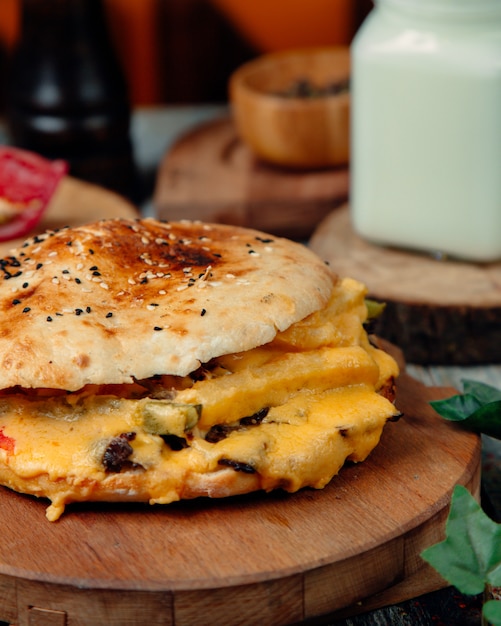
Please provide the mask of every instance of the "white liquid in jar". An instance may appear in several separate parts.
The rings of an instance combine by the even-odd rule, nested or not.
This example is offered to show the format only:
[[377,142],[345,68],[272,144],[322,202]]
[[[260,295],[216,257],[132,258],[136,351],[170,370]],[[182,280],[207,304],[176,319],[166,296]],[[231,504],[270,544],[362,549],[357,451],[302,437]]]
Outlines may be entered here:
[[352,109],[352,170],[351,209],[354,228],[362,236],[376,243],[440,253],[472,261],[491,261],[501,258],[501,1],[496,20],[464,20],[456,24],[444,19],[439,25],[433,20],[384,10],[387,1],[380,1],[382,6],[370,15],[358,34],[353,45]]

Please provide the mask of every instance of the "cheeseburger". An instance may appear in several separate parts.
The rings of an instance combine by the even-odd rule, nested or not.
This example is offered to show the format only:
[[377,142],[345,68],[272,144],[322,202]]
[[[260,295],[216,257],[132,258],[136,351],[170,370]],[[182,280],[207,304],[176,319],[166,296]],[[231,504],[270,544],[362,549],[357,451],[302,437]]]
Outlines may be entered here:
[[364,325],[367,315],[365,286],[352,279],[340,279],[312,252],[300,244],[245,228],[194,222],[163,223],[150,219],[115,219],[37,235],[0,261],[0,364],[0,484],[19,492],[49,499],[47,519],[56,521],[69,503],[83,501],[125,501],[161,504],[203,496],[218,498],[260,490],[323,488],[347,461],[363,461],[377,444],[386,421],[398,415],[393,403],[393,382],[399,371],[393,358],[370,343]]

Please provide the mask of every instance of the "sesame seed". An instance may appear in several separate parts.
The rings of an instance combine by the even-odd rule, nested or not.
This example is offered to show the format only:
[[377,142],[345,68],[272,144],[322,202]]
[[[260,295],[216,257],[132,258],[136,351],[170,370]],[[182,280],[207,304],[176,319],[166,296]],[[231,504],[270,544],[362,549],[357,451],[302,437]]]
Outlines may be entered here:
[[164,290],[159,290],[158,294],[161,295],[166,295],[166,291]]
[[103,282],[99,283],[99,286],[104,289],[108,290],[109,288],[108,284]]
[[59,284],[59,279],[57,277],[53,277],[52,279],[52,283],[57,284]]

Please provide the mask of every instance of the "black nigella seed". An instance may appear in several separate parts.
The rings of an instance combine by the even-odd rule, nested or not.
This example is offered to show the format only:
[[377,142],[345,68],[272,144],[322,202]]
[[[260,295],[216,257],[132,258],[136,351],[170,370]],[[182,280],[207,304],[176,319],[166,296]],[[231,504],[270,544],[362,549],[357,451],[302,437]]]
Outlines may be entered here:
[[23,313],[28,313],[31,309],[30,307],[26,307],[23,309]]
[[68,274],[70,273],[68,269],[63,269],[65,270],[62,270],[63,275],[64,274]]
[[28,288],[29,284],[30,283],[26,282],[25,283],[24,282],[22,286],[24,289]]
[[83,310],[79,308],[77,308],[76,310],[75,308],[75,313],[77,316],[82,314],[83,312]]
[[21,303],[22,302],[18,299],[15,299],[12,301],[12,305],[17,305]]
[[37,270],[42,268],[43,267],[43,263],[38,263],[36,266],[36,268]]
[[160,331],[164,329],[161,327],[155,326],[154,329],[154,331]]
[[53,317],[49,316],[46,318],[47,322],[52,322],[52,318]]
[[99,271],[95,270],[93,272],[93,276],[101,276],[101,273]]
[[89,313],[91,312],[91,307],[89,306],[86,307],[86,312]]
[[112,312],[108,312],[106,315],[106,318],[110,318],[114,315],[113,314]]
[[258,236],[257,235],[256,240],[257,240],[264,244],[266,244],[273,243],[274,241],[273,239],[267,238],[262,238]]
[[206,310],[204,307],[201,311],[200,315],[203,316],[206,314]]
[[79,278],[75,278],[75,282],[78,284],[81,284],[81,280]]
[[96,266],[91,266],[93,267],[89,268],[89,271],[94,271],[98,269],[98,267]]
[[89,254],[93,255],[94,254],[94,250],[93,249],[89,249]]

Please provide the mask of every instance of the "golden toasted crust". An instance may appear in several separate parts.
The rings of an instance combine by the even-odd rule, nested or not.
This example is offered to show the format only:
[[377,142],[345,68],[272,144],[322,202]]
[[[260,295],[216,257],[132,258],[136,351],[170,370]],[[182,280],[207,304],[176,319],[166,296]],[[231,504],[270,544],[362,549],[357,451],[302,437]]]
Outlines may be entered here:
[[[152,491],[161,490],[162,485],[158,475],[154,473],[122,474],[111,474],[102,481],[89,480],[76,482],[70,477],[56,481],[51,480],[47,474],[29,478],[21,476],[12,471],[8,465],[0,464],[0,483],[18,492],[50,499],[51,503],[46,514],[49,521],[57,521],[68,503],[91,501],[96,502],[127,502],[162,503],[162,499],[152,500]],[[194,473],[186,476],[180,492],[165,500],[167,504],[173,501],[192,499],[200,497],[221,498],[255,492],[261,488],[261,477],[257,474],[248,474],[225,468],[208,474]]]
[[0,262],[0,365],[2,369],[1,389],[14,386],[76,390],[90,383],[121,384],[159,374],[186,375],[215,356],[246,350],[271,341],[276,333],[324,306],[337,279],[324,263],[304,246],[255,231],[229,226],[184,222],[167,224],[152,220],[115,219],[103,221],[34,238]]

